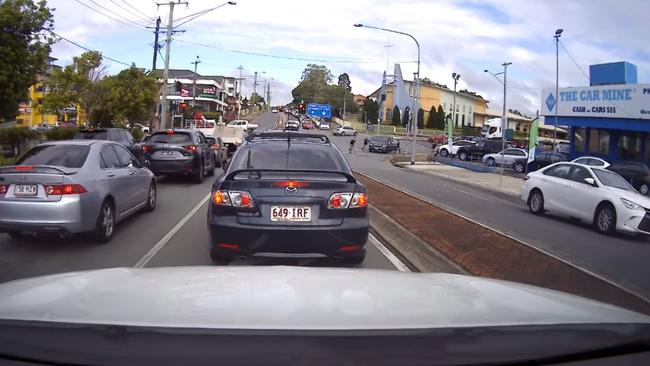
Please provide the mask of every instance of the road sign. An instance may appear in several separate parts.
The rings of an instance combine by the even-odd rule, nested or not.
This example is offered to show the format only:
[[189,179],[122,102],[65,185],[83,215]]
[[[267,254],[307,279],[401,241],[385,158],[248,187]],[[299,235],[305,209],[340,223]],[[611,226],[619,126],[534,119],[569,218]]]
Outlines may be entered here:
[[326,118],[331,118],[332,114],[331,105],[327,104],[310,103],[307,105],[307,109],[306,113],[308,116]]

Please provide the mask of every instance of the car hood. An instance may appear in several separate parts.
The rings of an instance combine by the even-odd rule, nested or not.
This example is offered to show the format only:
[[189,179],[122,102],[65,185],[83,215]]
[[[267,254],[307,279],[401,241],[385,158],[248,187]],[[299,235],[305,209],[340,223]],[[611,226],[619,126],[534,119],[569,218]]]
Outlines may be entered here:
[[142,269],[121,268],[87,271],[19,280],[0,285],[0,319],[92,324],[232,329],[280,329],[303,330],[362,329],[408,329],[574,323],[650,323],[650,317],[602,303],[555,291],[516,283],[475,277],[440,273],[411,273],[395,271],[333,268],[269,267],[204,267],[198,266]]
[[650,209],[650,198],[637,192],[634,192],[618,188],[611,187],[607,187],[610,191],[614,192],[619,196],[642,206],[645,208]]

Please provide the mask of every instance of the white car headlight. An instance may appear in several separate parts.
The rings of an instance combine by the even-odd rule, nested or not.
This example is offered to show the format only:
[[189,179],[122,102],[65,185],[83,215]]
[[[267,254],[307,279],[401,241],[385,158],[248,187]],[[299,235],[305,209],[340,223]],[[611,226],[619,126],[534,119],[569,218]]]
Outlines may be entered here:
[[629,209],[634,210],[638,210],[645,211],[645,208],[638,204],[629,200],[622,198],[620,198],[621,202]]

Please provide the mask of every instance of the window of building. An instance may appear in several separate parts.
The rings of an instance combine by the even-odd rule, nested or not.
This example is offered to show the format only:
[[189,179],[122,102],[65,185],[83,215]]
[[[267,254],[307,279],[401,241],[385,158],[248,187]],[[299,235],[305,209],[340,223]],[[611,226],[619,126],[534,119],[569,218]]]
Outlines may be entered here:
[[463,127],[465,124],[465,117],[466,117],[464,113],[462,116],[462,121]]
[[468,112],[471,116],[472,112],[472,106],[469,106],[468,108]]
[[445,103],[443,103],[443,110],[445,110],[446,112],[447,108],[447,104]]
[[590,132],[589,153],[599,154],[604,155],[608,155],[610,150],[609,147],[610,143],[610,136],[609,132],[597,129],[591,129]]
[[457,103],[456,105],[456,112],[459,112],[459,107],[460,107]]
[[641,138],[639,133],[628,133],[620,135],[618,145],[618,157],[622,159],[638,160],[641,159]]
[[466,107],[464,104],[462,107],[462,112],[465,113],[466,111]]
[[584,148],[586,133],[586,129],[584,128],[577,128],[575,129],[574,138],[574,151],[577,152],[584,152]]

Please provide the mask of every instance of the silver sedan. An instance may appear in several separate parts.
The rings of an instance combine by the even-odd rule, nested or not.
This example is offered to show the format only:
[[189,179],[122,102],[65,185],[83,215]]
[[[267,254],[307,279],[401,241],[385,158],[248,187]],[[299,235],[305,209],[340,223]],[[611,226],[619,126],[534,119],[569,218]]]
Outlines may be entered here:
[[14,166],[0,167],[0,232],[5,232],[17,239],[24,238],[24,233],[53,232],[62,236],[89,231],[101,242],[108,242],[113,236],[115,223],[142,209],[151,211],[155,209],[157,192],[155,175],[149,170],[142,168],[138,160],[123,146],[115,142],[94,140],[68,140],[41,144],[32,148],[19,158]]

